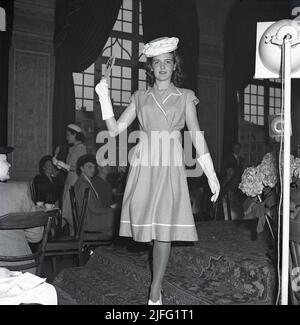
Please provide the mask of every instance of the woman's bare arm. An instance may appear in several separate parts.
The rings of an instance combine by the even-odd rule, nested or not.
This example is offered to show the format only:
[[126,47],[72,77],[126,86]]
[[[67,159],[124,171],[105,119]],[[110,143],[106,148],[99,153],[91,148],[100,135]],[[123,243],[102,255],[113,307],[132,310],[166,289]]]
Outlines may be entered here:
[[198,118],[196,112],[196,108],[193,102],[189,102],[186,106],[186,123],[187,127],[190,132],[192,140],[192,142],[199,156],[200,156],[209,152],[206,141],[204,137],[203,133],[200,129]]

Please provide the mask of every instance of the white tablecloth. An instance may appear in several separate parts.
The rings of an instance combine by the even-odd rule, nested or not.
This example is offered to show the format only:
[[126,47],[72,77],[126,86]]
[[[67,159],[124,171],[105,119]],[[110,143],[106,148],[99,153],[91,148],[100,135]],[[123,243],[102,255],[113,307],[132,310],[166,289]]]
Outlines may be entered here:
[[9,271],[5,268],[0,268],[0,305],[18,305],[22,303],[26,304],[33,303],[47,305],[57,305],[57,294],[55,289],[53,285],[46,283],[46,278],[41,278],[37,276],[27,272],[26,273]]

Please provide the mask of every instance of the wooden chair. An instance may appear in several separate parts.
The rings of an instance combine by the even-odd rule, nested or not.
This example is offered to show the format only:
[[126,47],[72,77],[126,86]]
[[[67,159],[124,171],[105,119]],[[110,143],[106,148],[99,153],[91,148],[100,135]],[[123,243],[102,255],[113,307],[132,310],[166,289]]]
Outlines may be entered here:
[[37,202],[36,195],[36,191],[35,186],[33,180],[29,182],[29,185],[31,197],[32,201],[35,203]]
[[[47,244],[46,249],[45,256],[49,256],[52,257],[52,262],[54,275],[56,275],[56,257],[61,256],[72,255],[78,257],[78,263],[80,266],[83,265],[83,245],[84,225],[86,218],[87,205],[88,203],[90,193],[90,189],[88,188],[85,190],[82,208],[79,215],[76,210],[72,209],[73,220],[75,233],[74,236],[56,239],[50,239]],[[75,188],[71,187],[69,192],[72,206],[76,203],[74,193],[74,189]]]
[[[0,230],[24,230],[30,228],[40,227],[44,227],[42,239],[37,247],[37,250],[33,253],[27,255],[17,256],[0,256],[0,261],[5,263],[5,267],[13,271],[25,270],[37,267],[36,273],[39,277],[41,273],[45,251],[53,216],[52,212],[36,211],[34,212],[11,213],[4,215],[0,216]],[[16,266],[16,261],[18,263]]]
[[115,215],[117,211],[113,210],[110,212],[108,212],[100,216],[111,220],[111,225],[110,229],[106,229],[102,231],[85,231],[84,234],[84,246],[88,248],[99,246],[107,246],[111,245],[114,234]]
[[[96,231],[89,231],[83,230],[84,234],[83,235],[83,246],[84,246],[88,248],[101,245],[110,245],[112,240],[113,234],[113,226],[112,229],[111,233]],[[70,196],[72,212],[73,223],[75,232],[78,231],[78,219],[79,221],[78,203],[76,198],[75,191],[73,186],[71,186],[70,189]],[[106,214],[104,217],[110,218],[114,221],[114,215],[115,211]]]
[[290,301],[292,305],[300,305],[300,283],[299,279],[300,271],[300,221],[292,220],[291,218],[290,223],[290,254],[289,258],[290,258],[289,264],[290,286],[289,285],[290,291]]

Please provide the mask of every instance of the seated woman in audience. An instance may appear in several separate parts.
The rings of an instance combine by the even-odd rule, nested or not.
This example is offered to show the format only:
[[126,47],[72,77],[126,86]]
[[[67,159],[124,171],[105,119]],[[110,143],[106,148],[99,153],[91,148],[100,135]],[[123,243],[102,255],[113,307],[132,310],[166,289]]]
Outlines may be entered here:
[[96,159],[94,155],[87,154],[82,156],[78,159],[77,166],[77,173],[79,177],[74,186],[75,193],[76,199],[78,203],[78,208],[81,212],[81,206],[84,196],[84,192],[86,188],[90,188],[90,195],[87,208],[87,213],[85,227],[85,231],[92,232],[98,232],[105,233],[109,237],[111,237],[113,233],[114,219],[114,209],[109,207],[109,202],[104,192],[105,188],[102,187],[102,191],[99,191],[99,186],[96,185],[100,182],[96,182],[92,180],[95,177],[97,165]]
[[46,155],[41,158],[39,164],[39,170],[40,174],[35,176],[33,181],[33,185],[35,194],[35,200],[36,202],[40,201],[45,203],[54,204],[58,207],[62,194],[64,184],[57,168],[53,165],[52,160],[52,156]]
[[[13,151],[13,147],[0,147],[0,216],[10,213],[27,212],[35,211],[35,205],[31,199],[30,190],[27,182],[12,182],[8,181],[10,177],[9,171],[10,165],[7,160],[7,154]],[[43,231],[43,227],[38,227],[34,228],[13,230],[0,230],[0,255],[5,256],[10,256],[27,255],[31,253],[31,250],[28,243],[37,243],[42,239]],[[35,273],[35,268],[23,270],[27,272]],[[0,262],[0,266],[6,266],[6,262]],[[17,264],[20,262],[14,262]]]
[[101,197],[102,201],[104,207],[112,207],[110,206],[114,203],[113,196],[113,188],[111,184],[107,179],[109,168],[106,167],[108,166],[98,166],[95,175],[91,180],[93,185],[98,193],[101,193]]

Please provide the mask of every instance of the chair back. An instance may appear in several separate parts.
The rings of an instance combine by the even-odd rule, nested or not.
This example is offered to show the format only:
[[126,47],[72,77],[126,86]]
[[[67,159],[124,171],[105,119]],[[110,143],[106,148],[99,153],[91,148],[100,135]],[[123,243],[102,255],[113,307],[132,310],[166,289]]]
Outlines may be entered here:
[[78,225],[78,230],[76,236],[80,243],[83,243],[84,234],[86,218],[87,216],[87,209],[90,192],[90,188],[86,188],[84,194],[84,196],[80,213],[80,217]]
[[70,195],[71,205],[72,209],[73,225],[75,233],[75,239],[80,241],[82,239],[83,241],[84,227],[86,219],[86,215],[88,203],[90,192],[90,188],[86,188],[84,192],[84,195],[83,200],[81,203],[81,210],[79,213],[78,203],[75,196],[75,191],[73,186],[71,186],[69,191]]
[[79,218],[78,211],[78,207],[75,194],[74,186],[70,186],[69,193],[70,197],[71,207],[72,216],[74,231],[76,235],[78,231]]
[[11,213],[4,215],[0,216],[0,230],[24,230],[30,228],[40,227],[44,227],[42,239],[39,244],[36,252],[27,255],[17,256],[0,256],[0,262],[5,262],[5,267],[12,271],[16,271],[30,269],[36,267],[37,269],[36,274],[40,275],[41,273],[45,250],[51,226],[53,216],[53,212],[35,211],[33,212],[29,212]]
[[34,182],[33,180],[29,182],[29,186],[30,190],[31,198],[34,203],[38,202],[37,201],[36,191]]
[[299,281],[300,267],[300,221],[290,220],[290,263],[289,261],[290,269],[290,297],[292,305],[300,305],[300,285]]

